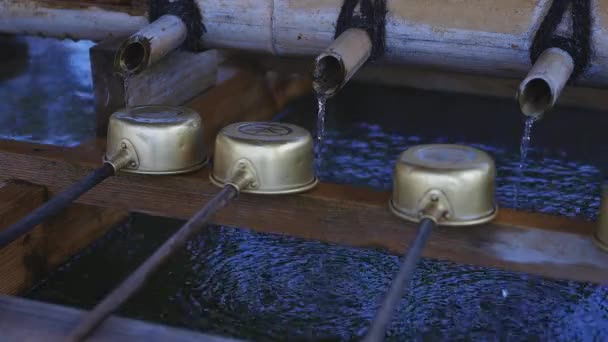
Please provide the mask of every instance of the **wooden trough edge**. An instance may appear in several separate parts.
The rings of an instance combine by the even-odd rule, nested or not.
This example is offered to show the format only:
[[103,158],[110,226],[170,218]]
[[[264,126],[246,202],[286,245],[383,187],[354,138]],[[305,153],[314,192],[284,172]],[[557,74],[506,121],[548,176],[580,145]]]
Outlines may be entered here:
[[[0,331],[2,331],[2,341],[12,342],[31,341],[61,341],[85,312],[77,309],[19,298],[0,295]],[[234,342],[238,340],[216,336],[155,324],[113,316],[104,322],[87,341],[101,341],[123,342],[141,341],[150,341],[217,342]]]
[[[502,209],[497,219],[490,223],[468,228],[437,228],[424,251],[425,257],[483,266],[488,266],[536,274],[552,278],[601,283],[608,283],[608,255],[594,246],[590,238],[595,223],[583,220]],[[260,232],[282,234],[308,239],[363,248],[377,248],[401,255],[415,235],[415,226],[395,218],[386,207],[390,193],[336,184],[320,184],[317,188],[304,194],[279,196],[257,196],[244,194],[216,216],[216,224],[244,227]],[[96,206],[117,208],[160,216],[188,219],[219,190],[208,181],[208,171],[202,170],[196,173],[179,176],[144,176],[123,173],[106,181],[82,197],[79,202]],[[0,141],[0,163],[1,177],[5,179],[21,179],[46,186],[51,193],[59,191],[83,176],[99,163],[102,154],[101,143],[83,145],[74,149],[15,142]]]
[[[104,234],[113,227],[128,218],[128,211],[117,208],[103,208],[80,204],[72,204],[60,214],[38,226],[34,230],[14,241],[0,250],[0,294],[20,294],[45,277],[68,259]],[[44,186],[21,181],[8,181],[0,184],[0,230],[14,223],[42,204],[49,198]]]

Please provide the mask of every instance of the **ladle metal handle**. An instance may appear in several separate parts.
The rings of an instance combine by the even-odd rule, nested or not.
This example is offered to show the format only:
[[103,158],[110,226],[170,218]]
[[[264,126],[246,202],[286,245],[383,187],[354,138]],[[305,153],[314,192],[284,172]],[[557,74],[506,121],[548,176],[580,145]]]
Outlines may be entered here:
[[403,297],[411,282],[416,266],[418,260],[432,230],[436,225],[435,221],[429,218],[425,218],[420,221],[417,235],[414,240],[401,264],[397,275],[393,281],[389,290],[383,301],[382,305],[379,311],[376,315],[366,336],[363,340],[365,342],[376,342],[383,341],[388,327],[392,320],[393,313]]
[[226,185],[222,190],[175,233],[158,249],[134,272],[115,289],[101,302],[91,311],[90,311],[76,327],[67,339],[69,341],[80,341],[84,339],[114,311],[119,307],[144,285],[151,275],[173,254],[182,249],[190,237],[196,233],[209,222],[215,213],[224,207],[234,198],[238,195],[238,190],[232,185]]
[[81,180],[61,192],[17,222],[0,232],[0,249],[4,247],[28,232],[48,218],[58,213],[83,194],[107,178],[114,174],[114,167],[108,163],[104,163],[104,165],[98,168]]

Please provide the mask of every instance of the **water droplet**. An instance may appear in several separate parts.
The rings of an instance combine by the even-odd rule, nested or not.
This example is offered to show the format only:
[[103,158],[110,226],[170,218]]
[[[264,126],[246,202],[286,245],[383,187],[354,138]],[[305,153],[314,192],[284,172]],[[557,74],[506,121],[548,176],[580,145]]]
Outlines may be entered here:
[[325,124],[326,102],[326,97],[320,94],[317,94],[318,107],[318,111],[316,133],[316,141],[314,149],[315,167],[315,174],[319,175],[321,170],[323,154],[323,141],[325,134]]
[[519,188],[521,180],[523,177],[523,173],[525,166],[527,156],[531,139],[531,134],[533,125],[535,121],[534,117],[528,117],[525,123],[524,133],[521,140],[520,149],[520,160],[518,170],[517,172],[518,180],[515,185],[514,200],[515,206],[519,208]]

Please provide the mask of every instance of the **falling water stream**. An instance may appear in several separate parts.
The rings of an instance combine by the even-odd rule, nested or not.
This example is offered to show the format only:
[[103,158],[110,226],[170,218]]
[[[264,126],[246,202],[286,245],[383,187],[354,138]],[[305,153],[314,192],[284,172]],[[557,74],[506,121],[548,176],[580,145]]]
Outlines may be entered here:
[[323,141],[325,134],[325,124],[326,106],[326,102],[327,98],[321,94],[317,94],[318,112],[317,118],[316,137],[315,145],[314,149],[315,167],[315,174],[319,175],[322,167],[323,153]]
[[525,122],[525,126],[523,135],[521,140],[520,147],[520,158],[518,170],[518,180],[515,184],[515,190],[514,192],[515,196],[514,200],[516,207],[520,207],[519,200],[519,193],[520,181],[523,177],[523,173],[525,168],[527,155],[528,154],[531,137],[532,128],[534,123],[536,119],[532,117],[528,117]]

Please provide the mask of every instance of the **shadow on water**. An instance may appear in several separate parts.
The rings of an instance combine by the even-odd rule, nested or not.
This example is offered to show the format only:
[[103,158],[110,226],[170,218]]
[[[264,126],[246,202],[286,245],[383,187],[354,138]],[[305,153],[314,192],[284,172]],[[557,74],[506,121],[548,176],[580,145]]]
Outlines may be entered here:
[[[210,226],[167,264],[142,291],[122,308],[122,315],[255,340],[355,340],[365,331],[398,265],[397,258],[378,251],[351,248],[228,227]],[[399,152],[411,145],[430,142],[463,143],[484,149],[495,157],[498,169],[498,201],[502,207],[515,207],[513,185],[520,180],[519,203],[521,209],[594,219],[598,208],[600,185],[608,163],[608,145],[600,128],[608,125],[608,115],[565,108],[552,113],[536,125],[524,177],[518,177],[519,143],[523,126],[515,102],[402,89],[352,85],[328,105],[326,149],[321,178],[328,181],[389,190],[393,163]],[[608,301],[606,287],[565,281],[552,281],[524,274],[425,259],[419,262],[411,295],[403,300],[388,340],[525,340],[602,341],[608,334]],[[87,308],[92,307],[182,223],[172,220],[134,214],[132,222],[113,230],[30,291],[29,298]],[[92,131],[92,112],[73,110],[82,90],[84,102],[92,106],[89,75],[75,81],[68,62],[72,53],[62,47],[54,64],[64,71],[47,71],[48,66],[28,66],[33,73],[49,74],[21,76],[1,85],[5,102],[1,106],[3,135],[71,144],[61,134],[85,135]],[[311,97],[294,104],[287,119],[310,128],[314,126],[315,101]],[[62,72],[66,76],[62,83],[72,84],[70,90],[50,94]],[[29,91],[47,96],[33,99]],[[77,100],[63,109],[65,99]],[[48,105],[51,110],[40,112],[40,108]]]

